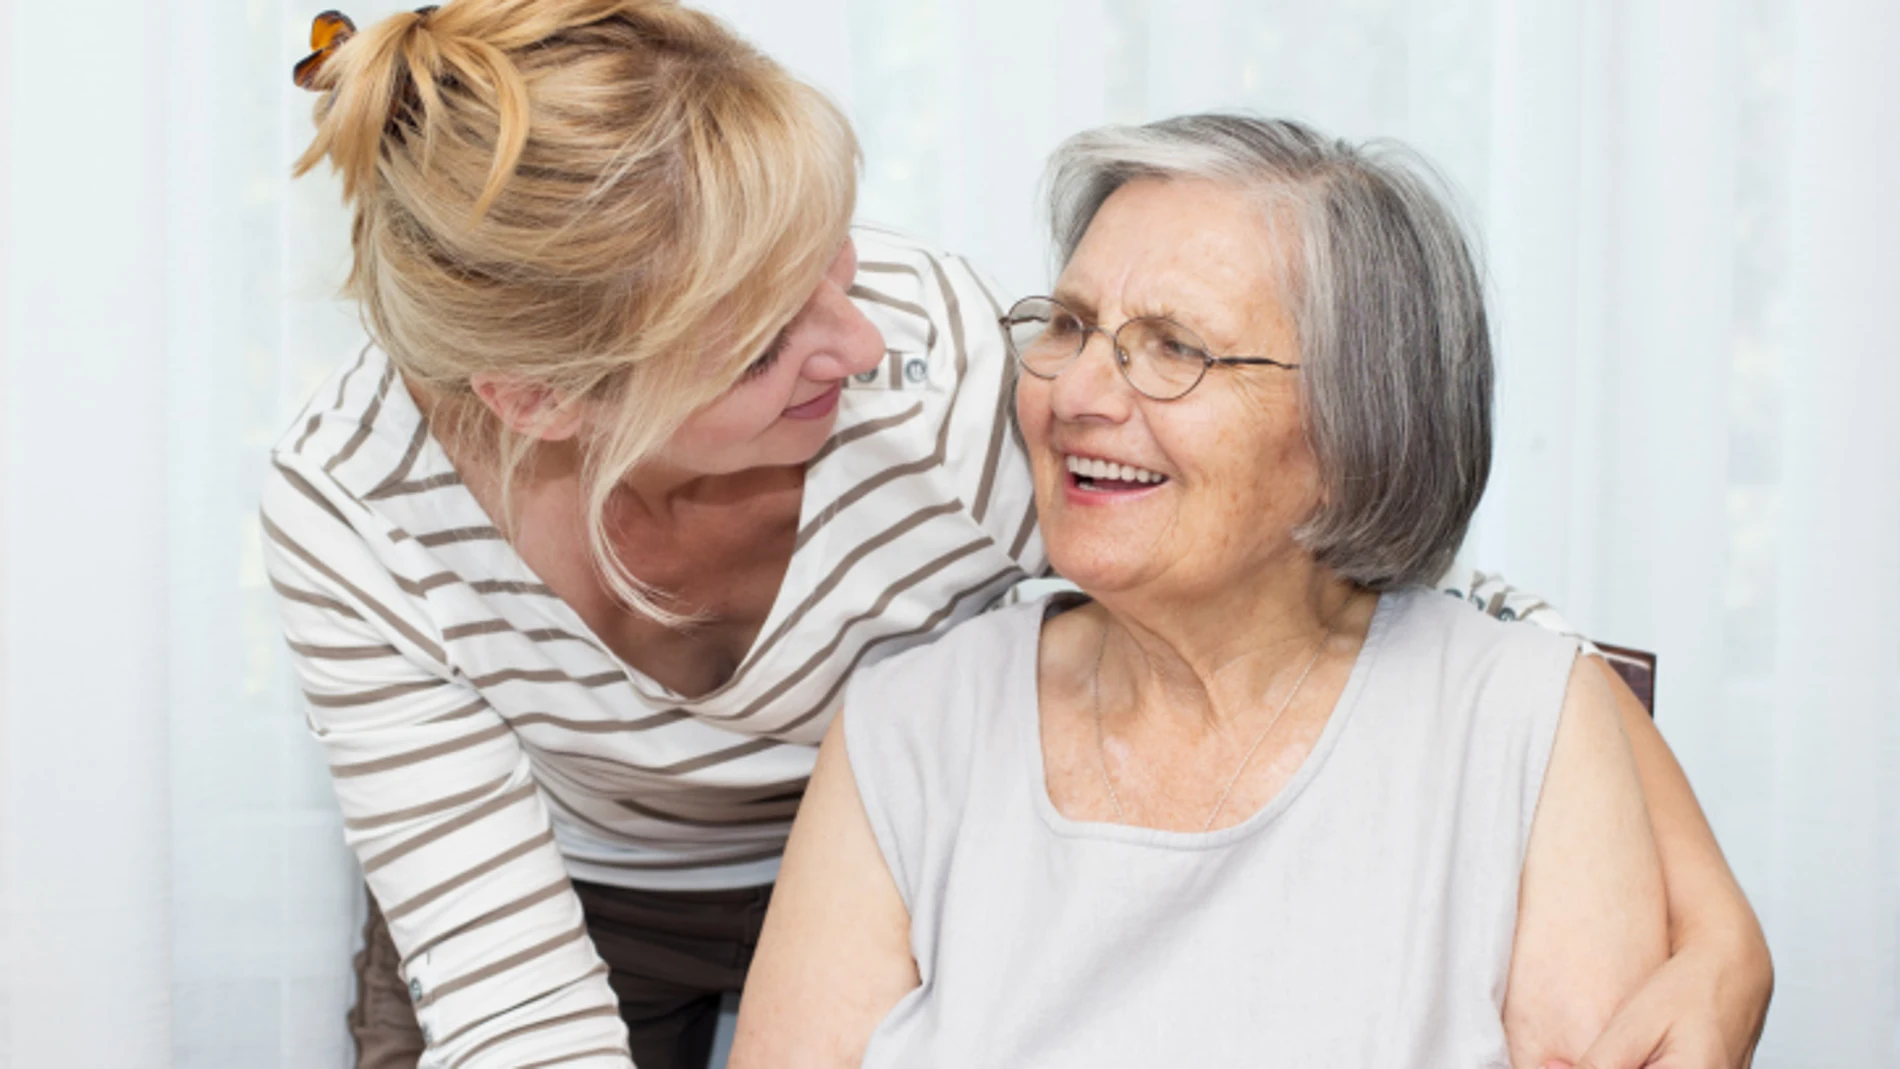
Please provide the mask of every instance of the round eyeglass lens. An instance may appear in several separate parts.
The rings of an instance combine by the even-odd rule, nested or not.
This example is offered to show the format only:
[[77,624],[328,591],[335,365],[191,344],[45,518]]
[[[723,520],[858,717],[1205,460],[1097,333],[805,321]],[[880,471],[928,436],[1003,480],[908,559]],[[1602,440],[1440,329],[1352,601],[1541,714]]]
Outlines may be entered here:
[[1141,317],[1126,322],[1117,334],[1117,343],[1126,358],[1125,369],[1131,384],[1142,393],[1159,400],[1171,400],[1184,395],[1195,387],[1206,373],[1208,354],[1201,340],[1189,330],[1169,320],[1156,317]]
[[1061,372],[1081,350],[1088,334],[1073,314],[1051,300],[1029,297],[1012,306],[1006,318],[1010,348],[1013,354],[1026,370],[1041,377],[1053,377]]

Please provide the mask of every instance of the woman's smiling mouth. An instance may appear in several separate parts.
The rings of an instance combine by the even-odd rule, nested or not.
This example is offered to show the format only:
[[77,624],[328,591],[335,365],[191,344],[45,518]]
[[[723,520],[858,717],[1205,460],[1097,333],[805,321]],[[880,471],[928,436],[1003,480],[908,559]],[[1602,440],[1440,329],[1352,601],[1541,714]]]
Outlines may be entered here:
[[797,420],[809,420],[820,419],[830,415],[836,407],[842,392],[842,383],[837,383],[819,395],[803,403],[784,409],[782,417]]
[[1152,470],[1114,461],[1065,453],[1063,458],[1071,488],[1093,495],[1126,494],[1153,489],[1168,481],[1168,477]]

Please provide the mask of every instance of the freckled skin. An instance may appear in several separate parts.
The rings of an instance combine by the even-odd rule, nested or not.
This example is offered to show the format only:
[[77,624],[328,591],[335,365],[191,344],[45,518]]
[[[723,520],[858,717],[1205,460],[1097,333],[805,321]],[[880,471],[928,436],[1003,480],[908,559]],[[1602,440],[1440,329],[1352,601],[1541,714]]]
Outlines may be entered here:
[[[1105,764],[1130,823],[1198,832],[1255,739],[1261,737],[1333,617],[1340,625],[1293,702],[1246,766],[1213,826],[1236,824],[1266,803],[1290,780],[1317,739],[1346,680],[1376,599],[1334,578],[1297,545],[1291,534],[1320,503],[1317,463],[1304,436],[1297,373],[1273,367],[1215,367],[1185,398],[1161,403],[1136,393],[1116,368],[1107,340],[1095,335],[1080,358],[1053,381],[1024,375],[1018,384],[1018,413],[1032,464],[1044,541],[1054,567],[1098,600],[1045,626],[1040,678],[1046,782],[1057,809],[1080,820],[1117,820],[1102,778]],[[1301,359],[1292,318],[1278,297],[1282,251],[1262,209],[1230,189],[1206,182],[1148,180],[1128,184],[1105,202],[1058,282],[1053,296],[1108,331],[1137,315],[1167,315],[1200,335],[1215,355],[1263,356],[1296,364]],[[1080,497],[1071,488],[1065,455],[1095,456],[1157,471],[1168,481],[1131,495]]]
[[[1056,570],[1094,591],[1165,579],[1186,594],[1293,549],[1289,532],[1317,503],[1317,466],[1303,435],[1296,376],[1277,368],[1214,368],[1189,396],[1161,403],[1138,395],[1114,369],[1108,343],[1096,336],[1080,359],[1053,381],[1022,375],[1018,390],[1018,411],[1034,468],[1041,521]],[[1109,329],[1135,316],[1161,313],[1198,332],[1216,355],[1251,355],[1298,362],[1299,353],[1293,321],[1276,297],[1273,235],[1260,208],[1232,192],[1208,183],[1144,181],[1124,186],[1101,209],[1056,286],[1055,295]],[[1064,450],[1119,460],[1168,475],[1170,481],[1136,508],[1116,509],[1117,516],[1078,515],[1062,501]],[[1284,536],[1261,538],[1270,529]]]

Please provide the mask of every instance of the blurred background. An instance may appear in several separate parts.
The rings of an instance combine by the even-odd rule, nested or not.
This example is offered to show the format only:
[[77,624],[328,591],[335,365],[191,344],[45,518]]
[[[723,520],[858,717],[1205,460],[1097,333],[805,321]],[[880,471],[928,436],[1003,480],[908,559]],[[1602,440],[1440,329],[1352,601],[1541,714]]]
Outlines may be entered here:
[[[1050,276],[1035,189],[1047,151],[1075,129],[1219,107],[1303,118],[1338,136],[1408,141],[1442,167],[1486,253],[1501,364],[1498,468],[1465,559],[1546,596],[1594,636],[1660,654],[1656,712],[1768,930],[1779,981],[1757,1067],[1900,1066],[1900,114],[1900,3],[1877,0],[721,0],[705,5],[837,99],[857,123],[866,158],[861,214],[965,253],[1018,294],[1041,290]],[[288,0],[0,0],[0,709],[0,1067],[342,1067],[360,882],[289,682],[258,544],[254,504],[267,449],[316,384],[362,344],[354,310],[334,299],[347,267],[347,223],[328,175],[289,181],[314,101],[289,81],[319,4]],[[347,10],[360,24],[405,6],[377,1]]]

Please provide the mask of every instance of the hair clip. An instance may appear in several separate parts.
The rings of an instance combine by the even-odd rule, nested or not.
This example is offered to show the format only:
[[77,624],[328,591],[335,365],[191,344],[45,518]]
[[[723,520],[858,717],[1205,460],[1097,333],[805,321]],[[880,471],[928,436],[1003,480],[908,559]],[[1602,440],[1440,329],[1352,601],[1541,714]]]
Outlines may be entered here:
[[297,63],[292,74],[297,86],[309,90],[319,90],[318,80],[326,62],[334,51],[353,36],[357,26],[347,17],[334,9],[318,14],[313,21],[311,32],[312,54]]

